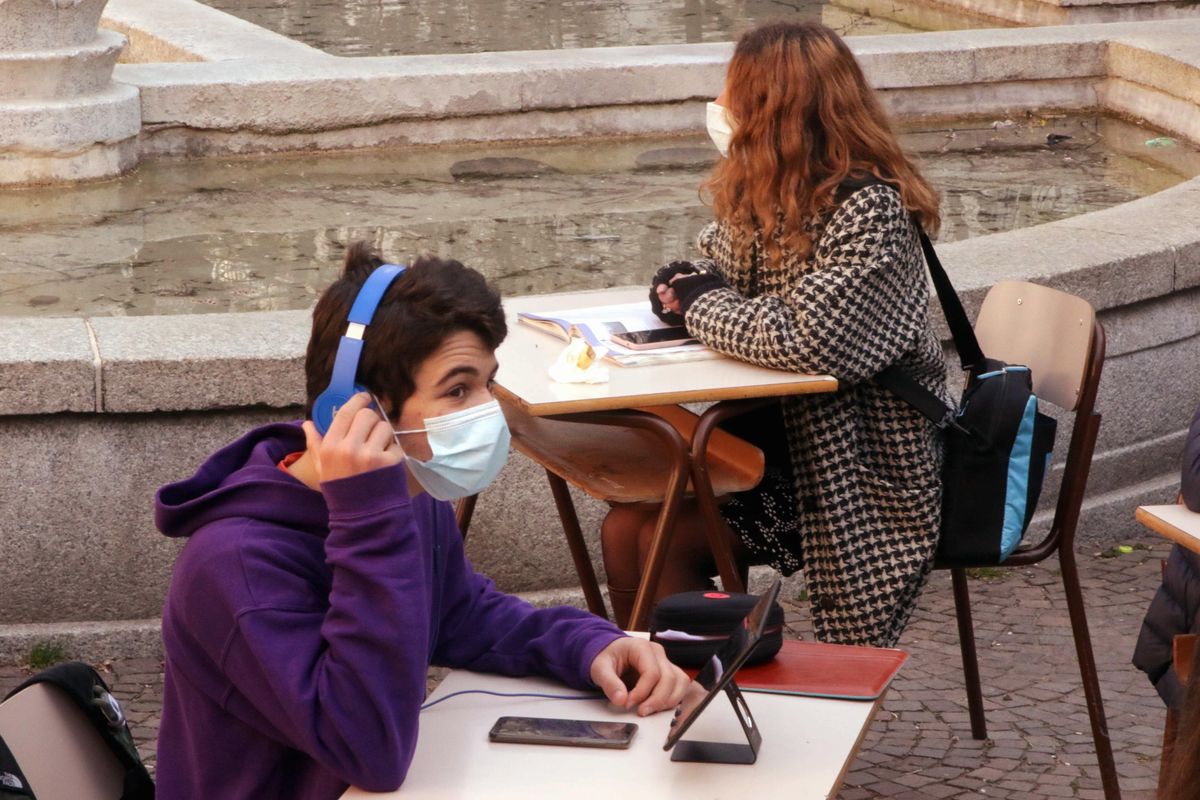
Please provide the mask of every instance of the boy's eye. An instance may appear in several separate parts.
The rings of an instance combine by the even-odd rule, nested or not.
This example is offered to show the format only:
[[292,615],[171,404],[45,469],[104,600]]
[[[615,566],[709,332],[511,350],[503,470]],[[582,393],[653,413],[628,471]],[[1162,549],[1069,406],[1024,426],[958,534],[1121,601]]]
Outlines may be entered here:
[[466,387],[462,385],[454,386],[448,393],[448,396],[458,399],[466,396]]

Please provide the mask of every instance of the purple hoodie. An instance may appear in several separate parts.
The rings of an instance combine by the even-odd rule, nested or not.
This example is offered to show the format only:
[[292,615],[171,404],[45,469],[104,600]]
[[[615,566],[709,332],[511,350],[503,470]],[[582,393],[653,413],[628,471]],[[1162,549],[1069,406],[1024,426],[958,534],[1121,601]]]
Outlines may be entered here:
[[287,454],[305,449],[304,434],[296,423],[262,426],[215,453],[191,478],[163,487],[157,495],[156,524],[165,535],[190,538],[177,561],[164,609],[165,689],[156,768],[159,798],[180,798],[336,798],[351,784],[373,791],[391,791],[402,783],[414,752],[429,663],[514,675],[542,673],[577,688],[592,687],[588,670],[596,654],[622,633],[605,621],[569,606],[540,610],[498,590],[468,564],[451,506],[422,494],[410,499],[403,464],[324,484],[315,492],[276,466]]

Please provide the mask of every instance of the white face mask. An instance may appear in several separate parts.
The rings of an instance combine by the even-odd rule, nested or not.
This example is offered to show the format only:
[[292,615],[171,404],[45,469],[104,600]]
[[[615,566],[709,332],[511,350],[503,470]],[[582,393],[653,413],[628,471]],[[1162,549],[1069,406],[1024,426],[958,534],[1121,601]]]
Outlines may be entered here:
[[706,108],[706,123],[708,134],[722,156],[728,157],[729,147],[736,125],[726,108],[714,102],[708,102]]
[[425,419],[425,428],[408,430],[393,430],[394,435],[425,432],[433,455],[425,462],[408,455],[406,459],[410,470],[428,494],[439,500],[454,500],[479,493],[494,481],[507,460],[510,441],[510,432],[498,401],[494,400],[446,415]]

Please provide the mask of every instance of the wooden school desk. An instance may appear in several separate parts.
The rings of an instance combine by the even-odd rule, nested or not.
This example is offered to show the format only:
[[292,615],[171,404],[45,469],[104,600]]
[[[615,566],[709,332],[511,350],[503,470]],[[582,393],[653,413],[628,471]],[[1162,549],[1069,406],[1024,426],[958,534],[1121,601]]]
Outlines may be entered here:
[[1191,511],[1181,504],[1159,505],[1139,506],[1135,513],[1136,520],[1156,533],[1195,552],[1200,552],[1200,513]]
[[[704,800],[786,797],[790,800],[824,800],[835,795],[881,701],[845,701],[753,692],[744,693],[763,740],[756,765],[673,762],[663,748],[672,715],[670,709],[644,718],[615,710],[605,700],[562,700],[470,694],[452,698],[421,713],[419,736],[412,764],[401,788],[393,793],[370,793],[351,787],[341,800],[478,800],[523,800],[567,798],[571,800],[633,800],[637,798]],[[505,715],[634,722],[640,727],[629,750],[491,743],[487,734],[498,717]],[[560,694],[581,694],[555,682],[538,678],[510,678],[459,670],[451,672],[428,699],[432,701],[463,689]],[[721,695],[705,710],[683,738],[713,741],[746,741],[730,705]]]
[[[563,340],[518,321],[518,312],[563,310],[647,300],[647,287],[626,287],[599,291],[514,298],[504,300],[509,335],[497,352],[499,367],[495,392],[502,402],[529,416],[597,424],[597,436],[605,436],[603,426],[624,426],[648,430],[660,438],[672,465],[650,552],[640,581],[628,628],[643,630],[664,561],[669,536],[691,476],[697,501],[709,522],[707,531],[725,589],[745,591],[728,547],[721,542],[716,526],[717,512],[705,463],[708,434],[718,421],[732,411],[731,404],[789,395],[836,391],[837,379],[827,375],[806,375],[763,368],[729,358],[633,367],[609,366],[610,381],[602,384],[557,384],[549,378],[548,369],[567,344]],[[571,507],[564,512],[565,487],[554,490],[588,605],[595,614],[606,615],[589,559]],[[714,402],[700,418],[692,442],[685,441],[678,431],[661,418],[634,409],[695,402]],[[514,446],[521,451],[520,433],[514,431]]]

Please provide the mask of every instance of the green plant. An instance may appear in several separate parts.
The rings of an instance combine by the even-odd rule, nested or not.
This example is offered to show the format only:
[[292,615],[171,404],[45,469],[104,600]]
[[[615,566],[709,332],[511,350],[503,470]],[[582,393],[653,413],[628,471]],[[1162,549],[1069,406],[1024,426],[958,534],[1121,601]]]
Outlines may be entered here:
[[64,646],[59,642],[50,640],[36,642],[31,648],[28,660],[29,666],[33,671],[39,671],[66,660],[66,654]]
[[979,567],[977,568],[968,568],[966,571],[968,576],[973,578],[987,580],[997,580],[1003,578],[1004,575],[1003,570],[998,567]]

